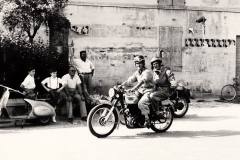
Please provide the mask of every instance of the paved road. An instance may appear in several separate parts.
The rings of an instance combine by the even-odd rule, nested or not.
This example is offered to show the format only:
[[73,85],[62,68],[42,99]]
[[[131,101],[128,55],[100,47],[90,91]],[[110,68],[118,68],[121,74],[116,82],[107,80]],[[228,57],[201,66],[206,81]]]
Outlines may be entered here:
[[109,137],[104,139],[99,139],[92,136],[84,124],[78,125],[72,125],[62,122],[55,125],[42,127],[36,126],[26,126],[24,129],[11,127],[4,127],[0,128],[0,159],[3,160],[56,160],[107,160],[129,159],[134,160],[164,159],[205,160],[239,160],[240,146],[240,104],[221,103],[211,100],[207,100],[203,102],[196,102],[195,99],[186,117],[182,119],[175,119],[171,128],[166,133],[160,134],[156,134],[150,130],[146,129],[140,129],[130,130],[122,126]]

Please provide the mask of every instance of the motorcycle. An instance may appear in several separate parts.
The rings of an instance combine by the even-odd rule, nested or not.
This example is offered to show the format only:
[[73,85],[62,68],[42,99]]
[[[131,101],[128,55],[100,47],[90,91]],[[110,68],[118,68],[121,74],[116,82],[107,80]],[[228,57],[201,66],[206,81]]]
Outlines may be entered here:
[[[127,92],[123,87],[115,86],[109,89],[109,94],[110,102],[106,103],[100,104],[94,107],[90,112],[87,119],[87,124],[90,131],[93,135],[99,138],[103,138],[109,136],[116,128],[120,123],[124,124],[127,128],[131,129],[140,128],[146,128],[144,127],[150,128],[154,131],[158,133],[164,132],[168,130],[172,124],[173,120],[173,103],[169,99],[162,102],[153,103],[149,106],[150,110],[149,118],[150,120],[150,125],[144,126],[145,118],[141,113],[140,109],[138,108],[138,104],[139,98],[137,94],[131,92]],[[156,111],[155,113],[156,106],[158,109],[158,115]]]
[[[36,121],[44,125],[49,124],[54,116],[56,115],[54,107],[53,107],[48,103],[42,99],[34,100],[26,98],[24,98],[24,94],[21,92],[12,88],[5,86],[0,84],[0,91],[2,94],[0,101],[0,123],[7,123],[14,122],[15,127],[20,120],[22,128],[24,124],[26,121],[33,122],[31,121]],[[11,93],[11,97],[15,97],[14,99],[10,99],[10,95]]]
[[174,104],[174,113],[173,113],[175,118],[181,118],[185,116],[189,108],[190,98],[190,90],[185,87],[184,83],[180,82],[178,82],[176,87],[171,89],[170,88],[171,96],[169,97],[170,101]]

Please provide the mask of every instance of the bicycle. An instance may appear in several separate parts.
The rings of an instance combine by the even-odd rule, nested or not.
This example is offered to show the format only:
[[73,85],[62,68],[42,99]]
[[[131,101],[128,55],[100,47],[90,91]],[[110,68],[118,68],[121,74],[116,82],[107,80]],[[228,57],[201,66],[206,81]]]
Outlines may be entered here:
[[237,95],[237,91],[239,91],[239,87],[240,85],[239,80],[239,76],[238,76],[234,78],[233,79],[233,84],[228,84],[224,86],[223,87],[221,90],[221,97],[222,99],[227,101],[231,101],[235,99]]

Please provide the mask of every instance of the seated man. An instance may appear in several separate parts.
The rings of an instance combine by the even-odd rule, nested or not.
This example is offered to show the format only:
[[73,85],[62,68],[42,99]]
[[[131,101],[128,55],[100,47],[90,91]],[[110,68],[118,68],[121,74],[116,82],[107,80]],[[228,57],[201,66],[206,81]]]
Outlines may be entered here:
[[76,73],[76,69],[72,66],[70,66],[69,69],[69,73],[63,76],[62,79],[65,85],[64,90],[66,102],[67,109],[68,119],[69,122],[73,122],[73,100],[76,100],[77,102],[77,106],[80,107],[80,116],[82,119],[86,119],[87,115],[86,107],[84,98],[82,92],[81,87],[81,83],[82,83],[79,77]]
[[57,70],[53,68],[51,69],[50,70],[50,74],[51,76],[44,79],[41,83],[44,89],[49,93],[52,105],[56,106],[57,105],[59,104],[60,100],[60,91],[64,88],[64,84],[62,80],[61,79],[57,77]]
[[23,90],[23,94],[24,93],[26,98],[35,99],[36,97],[35,90],[36,86],[35,81],[34,75],[35,77],[35,69],[34,67],[30,67],[29,69],[28,67],[28,74],[24,80],[21,84],[20,86]]

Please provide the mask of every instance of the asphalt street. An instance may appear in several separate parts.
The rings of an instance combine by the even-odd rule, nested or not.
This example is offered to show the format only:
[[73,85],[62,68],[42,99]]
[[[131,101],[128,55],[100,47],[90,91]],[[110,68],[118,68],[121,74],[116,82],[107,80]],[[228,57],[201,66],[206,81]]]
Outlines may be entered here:
[[87,127],[85,122],[78,121],[78,124],[74,125],[61,121],[56,124],[45,126],[27,125],[23,128],[11,126],[0,126],[0,160],[65,160],[94,160],[98,159],[111,160],[121,160],[125,159],[138,160],[161,159],[172,160],[176,159],[193,160],[239,160],[240,142],[240,104],[234,103],[229,103],[217,102],[212,99],[207,99],[203,101],[196,99],[191,103],[189,110],[185,118],[178,119],[174,119],[172,126],[166,133],[157,134],[149,129],[137,129],[129,130],[124,126],[120,126],[113,134],[108,137],[103,139],[99,139],[91,135]]

